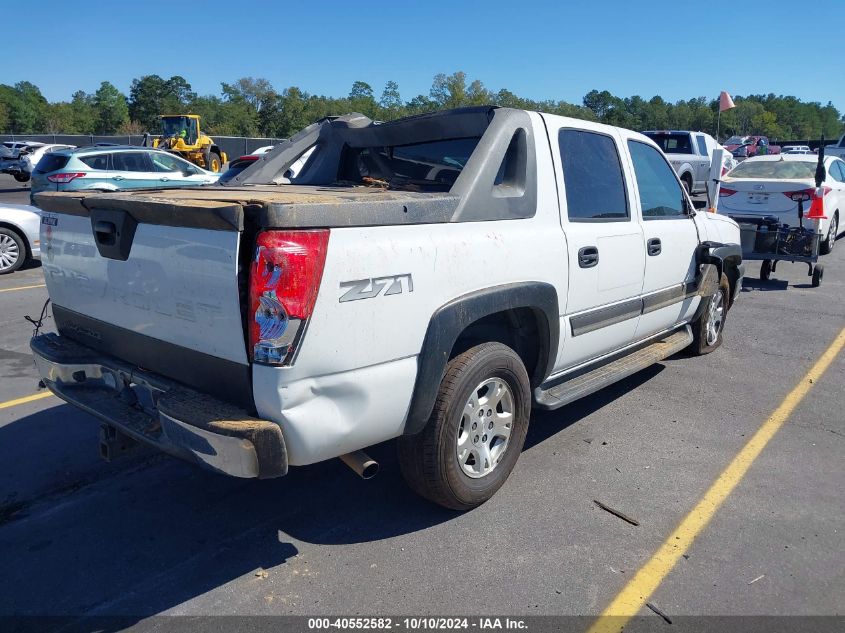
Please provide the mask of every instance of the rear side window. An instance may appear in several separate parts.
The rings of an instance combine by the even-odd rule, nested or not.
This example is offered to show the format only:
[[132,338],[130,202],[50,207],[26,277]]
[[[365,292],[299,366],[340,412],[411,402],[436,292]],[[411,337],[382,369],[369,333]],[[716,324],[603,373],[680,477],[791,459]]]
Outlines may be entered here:
[[109,154],[100,154],[98,155],[79,157],[80,161],[92,169],[99,170],[109,170]]
[[671,218],[685,215],[684,196],[675,173],[658,150],[644,143],[629,140],[628,145],[631,155],[640,197],[643,219],[650,219]]
[[112,155],[112,162],[114,171],[147,172],[153,171],[151,166],[148,162],[146,153],[140,152],[117,152]]
[[698,135],[696,138],[699,154],[703,156],[708,156],[708,151],[706,142],[704,136]]
[[626,192],[621,164],[615,142],[611,137],[598,133],[576,130],[561,130],[559,134],[559,142],[564,183],[566,192],[567,211],[570,221],[616,221],[627,220],[629,216]]
[[831,166],[830,174],[836,181],[841,182],[845,182],[845,162],[839,161],[834,161]]
[[50,173],[61,169],[65,167],[69,160],[69,156],[47,153],[41,158],[36,166],[34,171],[38,173]]

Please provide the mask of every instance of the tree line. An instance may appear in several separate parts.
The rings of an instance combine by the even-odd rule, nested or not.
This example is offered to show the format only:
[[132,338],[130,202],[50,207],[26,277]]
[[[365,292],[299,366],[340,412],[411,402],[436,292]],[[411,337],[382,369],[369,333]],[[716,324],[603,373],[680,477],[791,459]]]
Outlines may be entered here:
[[[719,100],[702,97],[669,102],[657,96],[648,99],[638,96],[620,98],[607,91],[591,90],[579,104],[553,100],[537,101],[520,97],[506,89],[490,90],[479,80],[469,81],[463,71],[435,75],[429,93],[404,100],[395,81],[388,81],[379,95],[365,81],[355,81],[346,97],[333,97],[311,94],[294,85],[278,92],[267,79],[247,77],[222,85],[219,95],[198,95],[185,78],[177,75],[166,79],[154,74],[133,79],[127,96],[106,80],[93,94],[79,90],[67,101],[49,102],[35,84],[25,81],[10,85],[0,84],[0,132],[16,134],[125,134],[158,133],[160,114],[194,113],[201,115],[203,127],[209,134],[285,138],[322,117],[356,111],[381,121],[448,108],[488,104],[534,110],[611,124],[636,130],[657,129],[693,129],[715,134]],[[768,94],[733,97],[737,107],[721,114],[720,137],[736,134],[762,134],[774,139],[838,138],[845,128],[845,117],[830,103],[804,102],[793,96]]]

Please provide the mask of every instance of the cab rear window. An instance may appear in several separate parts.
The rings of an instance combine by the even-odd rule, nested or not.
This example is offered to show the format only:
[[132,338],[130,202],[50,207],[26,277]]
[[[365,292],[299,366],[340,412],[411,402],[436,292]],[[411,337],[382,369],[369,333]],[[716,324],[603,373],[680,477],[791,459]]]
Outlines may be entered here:
[[56,171],[65,167],[69,160],[69,156],[56,154],[45,154],[38,163],[34,171],[38,173],[49,173]]

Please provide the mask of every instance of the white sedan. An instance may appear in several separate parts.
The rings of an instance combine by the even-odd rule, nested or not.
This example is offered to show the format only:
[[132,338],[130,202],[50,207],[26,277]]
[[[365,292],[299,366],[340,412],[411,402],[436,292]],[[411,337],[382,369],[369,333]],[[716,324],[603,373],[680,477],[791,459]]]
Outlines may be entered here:
[[39,209],[28,205],[6,204],[0,204],[0,275],[14,272],[24,264],[27,259],[40,259],[40,239],[39,235],[41,215]]
[[[773,216],[781,223],[792,227],[799,226],[799,203],[803,208],[805,218],[803,222],[805,227],[812,227],[814,221],[806,218],[817,192],[815,186],[815,174],[818,161],[817,157],[798,154],[781,154],[752,157],[739,164],[723,178],[719,196],[718,211],[734,218],[757,218]],[[825,219],[818,220],[818,231],[823,237],[819,248],[822,254],[829,253],[833,248],[841,225],[840,221],[845,210],[845,161],[836,157],[825,157],[826,178],[822,184]]]

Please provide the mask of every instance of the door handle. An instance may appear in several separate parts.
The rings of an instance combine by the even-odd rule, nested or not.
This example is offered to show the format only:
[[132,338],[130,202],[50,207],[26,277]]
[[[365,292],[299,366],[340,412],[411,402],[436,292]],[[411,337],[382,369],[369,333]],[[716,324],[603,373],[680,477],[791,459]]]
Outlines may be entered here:
[[661,240],[658,238],[652,238],[647,241],[647,252],[649,256],[656,256],[661,253],[662,247]]
[[171,179],[167,177],[162,177],[161,176],[160,181],[165,182],[167,182]]
[[591,246],[581,248],[578,252],[578,263],[581,268],[590,268],[596,266],[599,261],[599,253],[597,247]]
[[120,181],[124,180],[124,177],[119,175],[115,175],[113,178],[113,180]]

